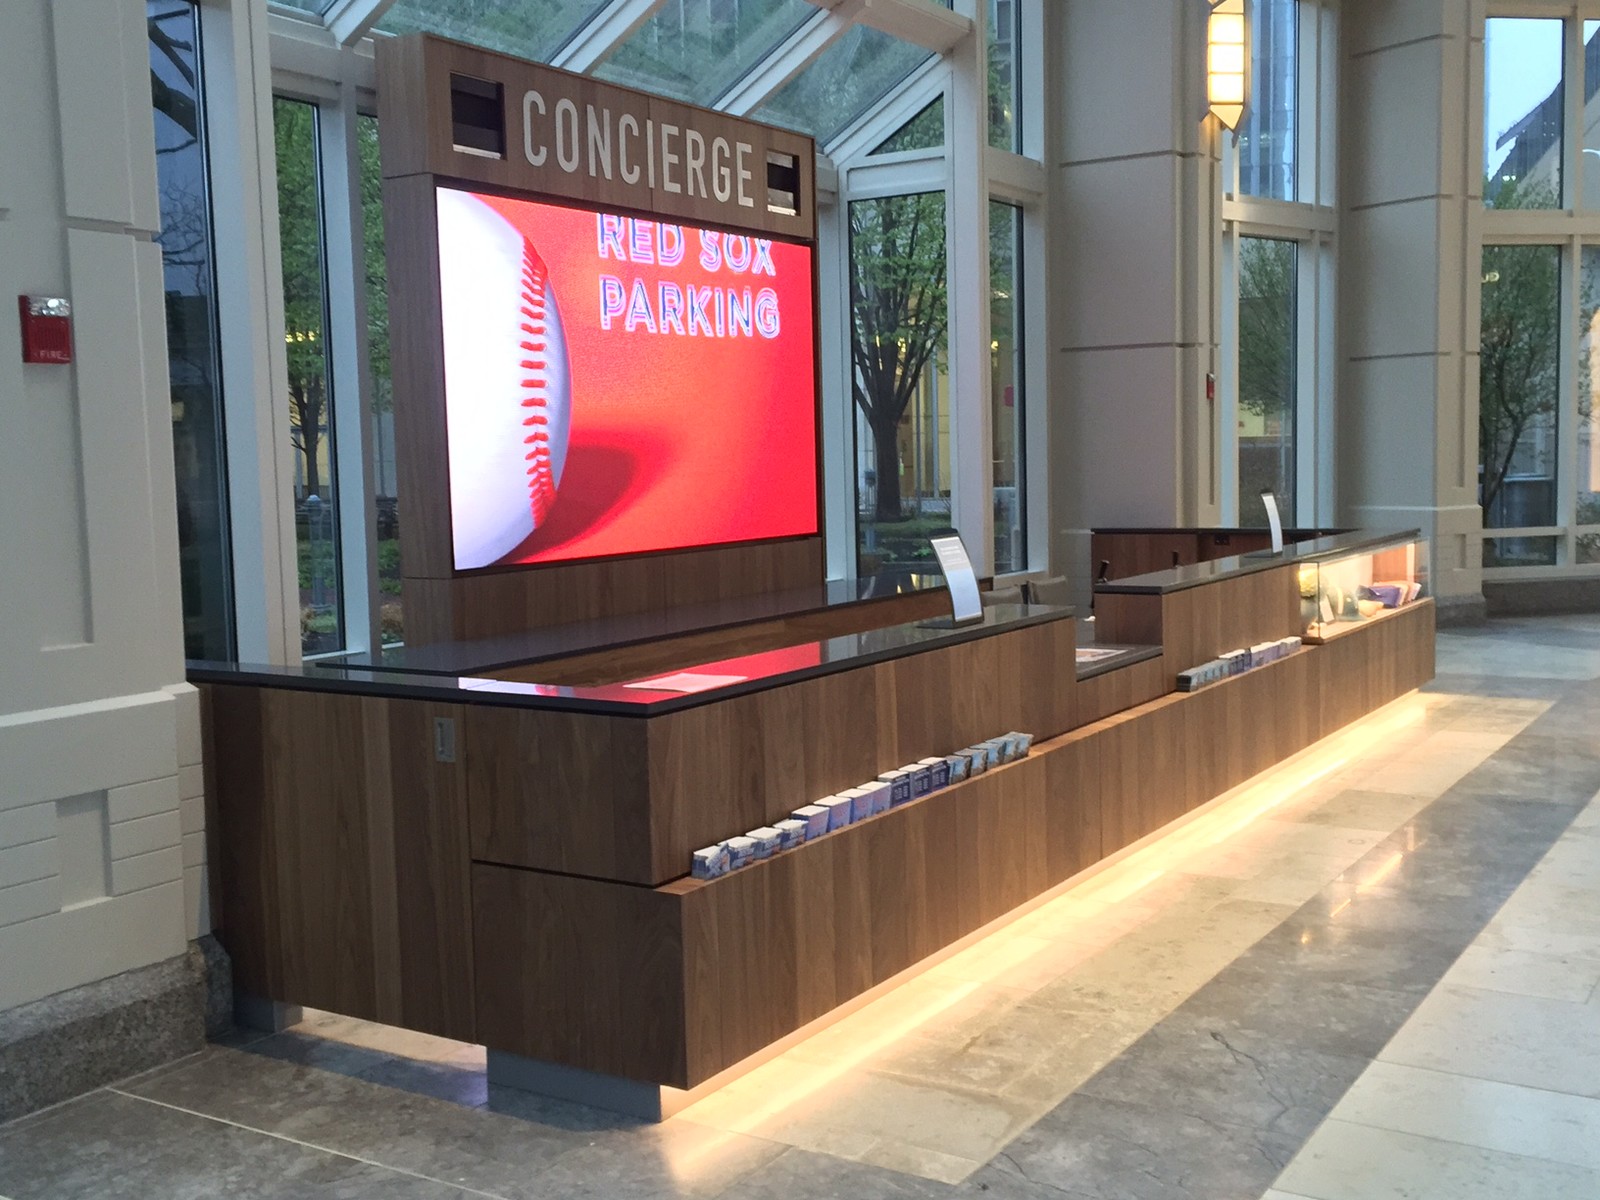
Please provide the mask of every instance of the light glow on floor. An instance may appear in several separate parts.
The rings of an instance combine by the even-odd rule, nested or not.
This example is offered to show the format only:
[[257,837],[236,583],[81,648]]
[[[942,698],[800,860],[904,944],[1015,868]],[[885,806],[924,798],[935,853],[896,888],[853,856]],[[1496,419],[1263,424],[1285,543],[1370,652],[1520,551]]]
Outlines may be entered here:
[[[927,964],[955,963],[967,955],[972,967],[964,983],[929,1001],[901,986],[828,1027],[832,1058],[826,1065],[782,1056],[758,1066],[734,1083],[742,1106],[735,1117],[726,1116],[727,1098],[716,1092],[681,1111],[678,1117],[694,1123],[699,1115],[726,1137],[707,1139],[667,1157],[678,1182],[690,1185],[710,1168],[709,1160],[730,1138],[759,1132],[868,1064],[876,1056],[899,1043],[1047,948],[1033,933],[1036,922],[1069,919],[1083,926],[1119,909],[1159,880],[1179,872],[1199,855],[1243,833],[1262,818],[1423,720],[1431,706],[1426,698],[1412,692],[1198,809],[1176,827],[1094,869],[1008,918],[1008,923],[959,951]],[[1404,860],[1399,852],[1362,887],[1375,887]],[[860,1025],[861,1037],[851,1037],[852,1024]]]

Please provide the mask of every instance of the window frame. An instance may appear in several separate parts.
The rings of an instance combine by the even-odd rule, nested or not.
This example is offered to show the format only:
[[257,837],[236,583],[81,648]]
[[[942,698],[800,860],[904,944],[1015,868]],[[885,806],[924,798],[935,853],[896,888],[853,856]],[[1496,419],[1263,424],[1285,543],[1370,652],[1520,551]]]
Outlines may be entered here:
[[1218,262],[1217,483],[1216,500],[1219,523],[1229,527],[1239,521],[1239,330],[1238,239],[1248,236],[1296,243],[1295,524],[1304,528],[1333,524],[1336,508],[1334,451],[1336,443],[1338,193],[1337,188],[1337,71],[1339,43],[1338,0],[1298,0],[1295,201],[1240,195],[1240,159],[1236,134],[1221,132]]
[[[1480,526],[1478,563],[1484,541],[1523,537],[1554,537],[1558,555],[1555,564],[1481,567],[1485,582],[1566,578],[1600,577],[1600,564],[1576,562],[1578,539],[1600,535],[1600,524],[1578,525],[1579,380],[1575,364],[1579,339],[1578,316],[1581,310],[1582,260],[1584,247],[1600,248],[1600,195],[1585,209],[1583,113],[1585,84],[1584,21],[1600,21],[1600,2],[1589,0],[1583,3],[1531,3],[1514,7],[1493,4],[1483,13],[1475,30],[1481,43],[1486,40],[1488,19],[1559,19],[1563,21],[1562,207],[1549,209],[1495,209],[1484,204],[1481,194],[1471,196],[1469,261],[1481,264],[1485,249],[1502,245],[1552,245],[1558,247],[1560,268],[1558,378],[1559,390],[1555,452],[1556,525],[1508,528]],[[1468,83],[1480,115],[1487,104],[1487,67],[1484,59]],[[1485,168],[1481,118],[1473,155],[1475,179],[1483,179]],[[1481,285],[1472,294],[1471,309],[1473,327],[1481,329]],[[1478,377],[1469,382],[1470,409],[1475,416],[1481,403]]]

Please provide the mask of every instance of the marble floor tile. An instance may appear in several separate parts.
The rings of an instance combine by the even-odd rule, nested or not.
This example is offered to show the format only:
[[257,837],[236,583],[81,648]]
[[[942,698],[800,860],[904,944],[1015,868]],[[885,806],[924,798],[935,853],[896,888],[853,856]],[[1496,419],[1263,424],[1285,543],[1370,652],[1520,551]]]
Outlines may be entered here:
[[[871,1142],[894,1142],[981,1162],[986,1161],[1038,1115],[1037,1107],[981,1093],[960,1091],[950,1085],[935,1086],[873,1072],[855,1073],[830,1081],[829,1085],[755,1121],[745,1131],[752,1135],[791,1144],[797,1136],[820,1145],[827,1141],[804,1133],[805,1129],[828,1131]],[[848,1156],[857,1159],[869,1151],[865,1145]]]
[[732,1182],[771,1163],[791,1148],[786,1145],[676,1119],[667,1122],[598,1136],[594,1143],[566,1152],[541,1170],[537,1181],[543,1195],[569,1200],[672,1200],[720,1196]]
[[[134,1086],[133,1094],[370,1161],[459,1185],[507,1196],[539,1196],[538,1173],[566,1151],[585,1145],[595,1130],[576,1130],[532,1119],[473,1109],[312,1067],[281,1062],[244,1051],[221,1050],[204,1055],[198,1064]],[[622,1118],[585,1109],[593,1115],[596,1130],[615,1127]]]
[[789,1149],[768,1165],[733,1183],[724,1194],[728,1200],[794,1200],[798,1197],[814,1200],[922,1200],[927,1197],[949,1194],[945,1186],[895,1171],[798,1149]]
[[1275,1178],[1300,1140],[1284,1134],[1251,1130],[1205,1120],[1166,1109],[1156,1109],[1078,1093],[1013,1141],[994,1164],[995,1168],[1072,1196],[1100,1200],[1203,1200],[1258,1196]]
[[1600,1098],[1600,1013],[1580,1004],[1444,984],[1428,996],[1381,1054],[1381,1061],[1579,1095]]
[[1127,1102],[1153,1109],[1171,1109],[1196,1119],[1256,1130],[1307,1136],[1324,1118],[1368,1063],[1365,1059],[1327,1055],[1297,1043],[1283,1042],[1219,1021],[1192,1014],[1185,1007],[1147,1034],[1081,1088],[1079,1094]]
[[1557,956],[1517,950],[1499,949],[1490,944],[1475,944],[1467,948],[1445,976],[1444,982],[1467,987],[1579,1003],[1585,1002],[1600,984],[1600,954],[1588,959],[1575,955]]
[[1192,1019],[1204,1020],[1220,1028],[1247,1031],[1286,1045],[1301,1046],[1320,1054],[1369,1060],[1376,1056],[1421,1001],[1418,993],[1321,981],[1297,975],[1262,970],[1239,962],[1221,973],[1183,1005],[1181,1012]]
[[204,1200],[225,1196],[236,1200],[460,1200],[485,1194],[422,1178],[117,1093],[103,1091],[32,1123],[0,1129],[0,1192],[19,1200]]
[[1275,1186],[1322,1200],[1577,1200],[1600,1195],[1600,1171],[1330,1119],[1318,1130],[1279,1177]]
[[1373,1063],[1335,1109],[1333,1116],[1340,1120],[1425,1137],[1600,1170],[1600,1100],[1381,1062]]
[[1284,817],[1309,824],[1389,832],[1401,826],[1433,801],[1436,797],[1351,788],[1286,811]]
[[880,1140],[858,1156],[855,1161],[936,1182],[959,1184],[976,1172],[986,1160],[973,1160],[936,1150],[896,1141]]

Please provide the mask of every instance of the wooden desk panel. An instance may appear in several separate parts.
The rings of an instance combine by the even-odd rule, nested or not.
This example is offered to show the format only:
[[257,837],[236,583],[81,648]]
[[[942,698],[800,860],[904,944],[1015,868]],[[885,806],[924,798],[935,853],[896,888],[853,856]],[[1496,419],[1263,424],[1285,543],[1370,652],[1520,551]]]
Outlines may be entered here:
[[693,850],[788,816],[794,809],[924,757],[949,754],[972,743],[1016,728],[1045,740],[1069,729],[1076,713],[1075,622],[1064,619],[647,719],[580,716],[500,708],[468,708],[464,717],[473,853],[478,860],[656,886],[687,872]]
[[206,685],[209,734],[215,754],[216,803],[224,853],[218,863],[222,899],[218,936],[234,958],[235,987],[243,994],[302,1004],[467,1041],[475,1040],[465,798],[455,766],[433,761],[433,719],[461,719],[460,706],[237,686]]

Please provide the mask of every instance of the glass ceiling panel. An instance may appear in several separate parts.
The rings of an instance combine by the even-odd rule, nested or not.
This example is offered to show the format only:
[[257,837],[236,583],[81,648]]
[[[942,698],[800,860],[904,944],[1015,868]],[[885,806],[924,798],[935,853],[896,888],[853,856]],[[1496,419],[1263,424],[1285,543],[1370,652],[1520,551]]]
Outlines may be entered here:
[[821,11],[807,0],[670,0],[594,72],[600,78],[698,104],[710,104],[760,60]]
[[379,21],[376,28],[383,33],[397,34],[425,31],[519,57],[545,62],[578,30],[606,4],[606,0],[398,0]]
[[759,119],[812,134],[823,147],[929,58],[933,52],[859,23],[752,115]]
[[270,0],[269,7],[273,7],[321,16],[331,4],[333,0]]

